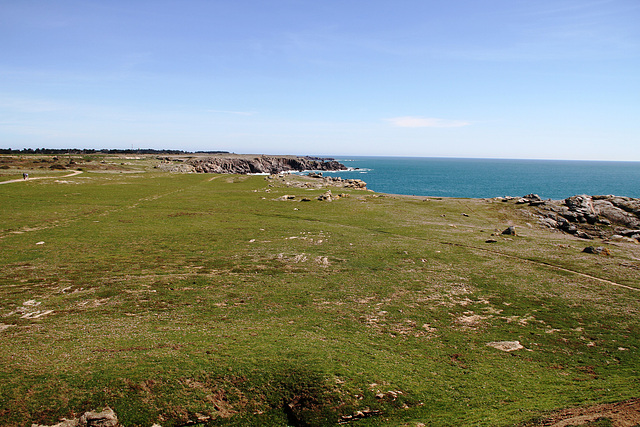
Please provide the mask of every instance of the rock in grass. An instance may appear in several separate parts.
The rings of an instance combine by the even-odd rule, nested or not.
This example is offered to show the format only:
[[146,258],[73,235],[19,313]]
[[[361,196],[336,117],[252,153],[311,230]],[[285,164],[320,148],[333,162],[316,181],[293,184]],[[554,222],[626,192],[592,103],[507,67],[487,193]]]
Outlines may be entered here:
[[90,412],[85,412],[80,418],[79,422],[79,426],[94,427],[116,427],[119,425],[117,416],[111,408],[107,407],[101,412],[92,411]]
[[334,198],[330,189],[323,194],[319,196],[318,195],[318,200],[322,201],[326,201],[331,202],[333,199]]
[[78,419],[64,419],[60,423],[50,426],[36,424],[32,424],[32,427],[118,427],[119,425],[117,416],[111,408],[107,407],[100,412],[94,411],[86,412]]
[[525,347],[521,345],[519,341],[500,341],[496,342],[490,342],[485,345],[492,347],[502,351],[509,352],[519,350],[524,348]]
[[600,255],[600,254],[609,256],[611,254],[608,248],[588,246],[588,247],[584,248],[582,252],[587,253]]
[[510,226],[501,233],[504,235],[509,235],[516,236],[516,230],[514,226]]

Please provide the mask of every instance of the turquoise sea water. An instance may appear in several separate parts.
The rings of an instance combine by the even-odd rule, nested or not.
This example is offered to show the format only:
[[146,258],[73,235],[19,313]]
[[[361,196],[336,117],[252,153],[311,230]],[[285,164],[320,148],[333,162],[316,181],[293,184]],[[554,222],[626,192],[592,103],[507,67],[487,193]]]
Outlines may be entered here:
[[346,166],[359,170],[333,172],[325,175],[361,179],[367,183],[368,188],[378,192],[439,197],[455,197],[484,198],[502,196],[522,196],[533,192],[544,198],[560,199],[579,194],[614,194],[619,196],[640,197],[640,162],[573,161],[441,158],[369,157],[335,157]]

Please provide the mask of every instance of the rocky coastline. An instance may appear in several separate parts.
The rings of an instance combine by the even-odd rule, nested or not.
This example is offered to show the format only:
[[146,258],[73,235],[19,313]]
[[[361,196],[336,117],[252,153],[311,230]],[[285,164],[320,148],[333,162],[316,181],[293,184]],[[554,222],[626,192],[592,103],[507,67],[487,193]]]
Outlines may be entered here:
[[[521,197],[506,197],[496,198],[503,201],[531,207],[525,213],[537,219],[541,225],[584,239],[620,240],[625,241],[640,242],[640,199],[613,195],[575,195],[562,200],[544,200],[536,194],[531,194]],[[289,172],[312,171],[331,171],[348,170],[346,166],[332,159],[294,156],[236,155],[219,155],[221,156],[158,158],[163,161],[156,167],[165,171],[178,172],[232,174],[269,174],[273,180],[278,174]],[[347,180],[324,177],[320,174],[312,173],[308,175],[315,183],[307,181],[298,183],[286,181],[287,186],[321,187],[329,186],[362,189],[366,190],[366,183],[360,180]]]
[[332,159],[323,159],[311,157],[291,156],[272,156],[260,155],[258,156],[222,156],[179,158],[162,157],[162,161],[157,167],[162,170],[176,172],[214,173],[223,174],[276,174],[284,172],[299,172],[307,170],[320,171],[330,171],[347,170],[346,166]]
[[534,217],[544,226],[564,232],[585,239],[601,238],[607,240],[615,240],[635,242],[640,242],[640,199],[610,195],[575,195],[562,200],[544,200],[535,194],[530,194],[521,198],[505,197],[500,199],[504,202],[509,202],[532,207],[526,214]]

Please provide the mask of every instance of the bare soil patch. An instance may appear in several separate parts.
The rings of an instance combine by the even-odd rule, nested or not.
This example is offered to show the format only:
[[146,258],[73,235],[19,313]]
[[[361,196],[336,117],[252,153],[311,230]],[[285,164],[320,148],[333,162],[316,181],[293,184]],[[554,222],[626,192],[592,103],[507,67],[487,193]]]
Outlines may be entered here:
[[626,401],[592,406],[567,409],[557,412],[551,417],[539,423],[530,425],[540,426],[561,427],[585,425],[592,422],[603,419],[608,419],[614,427],[632,427],[640,425],[640,398],[635,398]]

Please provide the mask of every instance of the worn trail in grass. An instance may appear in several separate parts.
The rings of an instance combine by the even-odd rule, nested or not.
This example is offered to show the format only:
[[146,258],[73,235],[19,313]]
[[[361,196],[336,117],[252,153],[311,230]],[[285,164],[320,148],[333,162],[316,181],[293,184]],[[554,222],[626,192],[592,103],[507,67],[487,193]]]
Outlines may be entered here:
[[[488,200],[423,200],[375,195],[365,191],[332,189],[349,195],[328,203],[314,198],[325,191],[293,187],[264,177],[191,175],[86,173],[60,181],[44,180],[0,187],[0,245],[2,252],[0,286],[0,416],[5,424],[54,423],[63,417],[110,405],[125,425],[179,425],[200,420],[215,425],[332,425],[343,419],[361,425],[513,425],[543,416],[547,410],[622,400],[640,395],[638,376],[638,248],[624,243],[611,248],[610,258],[581,253],[584,242],[540,228],[515,206]],[[496,341],[519,341],[524,348],[507,353],[486,345]],[[510,225],[518,227],[518,237],[490,236]],[[285,194],[297,195],[292,201],[275,200]],[[499,241],[487,248],[489,236]]]

